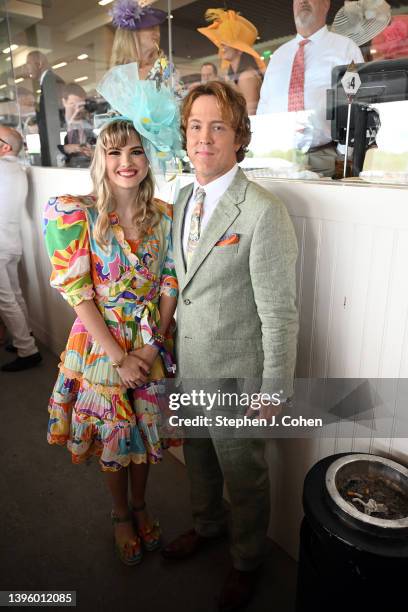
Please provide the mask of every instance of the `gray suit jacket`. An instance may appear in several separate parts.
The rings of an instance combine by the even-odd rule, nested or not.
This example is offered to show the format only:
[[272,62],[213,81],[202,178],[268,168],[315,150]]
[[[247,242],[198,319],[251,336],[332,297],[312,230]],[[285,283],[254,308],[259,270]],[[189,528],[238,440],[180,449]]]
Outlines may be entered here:
[[[192,184],[182,189],[174,208],[173,241],[175,264],[180,290],[177,313],[176,355],[180,379],[262,378],[262,391],[271,393],[282,390],[285,396],[292,395],[298,325],[298,318],[295,303],[295,266],[297,255],[297,242],[292,224],[285,207],[279,199],[245,177],[244,173],[239,169],[230,187],[219,202],[203,232],[188,270],[186,269],[182,246],[182,237],[185,209],[192,192]],[[226,232],[238,234],[239,243],[223,246],[216,245]]]

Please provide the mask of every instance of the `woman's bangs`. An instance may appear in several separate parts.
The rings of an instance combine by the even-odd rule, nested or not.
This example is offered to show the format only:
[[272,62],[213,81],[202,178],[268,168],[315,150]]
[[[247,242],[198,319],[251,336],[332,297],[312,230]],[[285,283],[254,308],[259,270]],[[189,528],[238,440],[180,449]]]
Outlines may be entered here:
[[116,121],[112,121],[103,131],[100,135],[103,147],[106,151],[110,148],[115,148],[115,149],[124,147],[127,143],[131,135],[134,134],[138,135],[132,123],[126,120],[118,120]]

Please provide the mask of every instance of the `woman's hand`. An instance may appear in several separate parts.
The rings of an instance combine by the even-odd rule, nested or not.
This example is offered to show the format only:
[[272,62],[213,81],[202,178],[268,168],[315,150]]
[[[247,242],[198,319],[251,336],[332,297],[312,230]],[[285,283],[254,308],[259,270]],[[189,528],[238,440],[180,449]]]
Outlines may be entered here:
[[150,345],[144,345],[144,346],[136,350],[130,352],[129,355],[140,358],[146,363],[148,364],[148,370],[151,370],[154,362],[158,354],[158,348]]
[[144,384],[148,381],[148,376],[151,366],[151,365],[142,355],[134,354],[139,352],[135,350],[133,353],[129,353],[125,358],[121,367],[117,368],[118,374],[125,385],[130,388],[135,388]]

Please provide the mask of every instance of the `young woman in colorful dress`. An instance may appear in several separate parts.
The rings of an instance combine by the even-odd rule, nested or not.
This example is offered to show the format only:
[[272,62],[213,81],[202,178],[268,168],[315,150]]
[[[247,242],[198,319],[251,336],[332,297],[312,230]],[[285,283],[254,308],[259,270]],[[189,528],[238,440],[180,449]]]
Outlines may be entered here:
[[161,404],[163,400],[163,379],[171,369],[172,318],[176,307],[177,285],[172,257],[171,232],[172,206],[154,198],[152,176],[142,140],[131,119],[118,118],[105,125],[98,136],[91,172],[94,188],[93,194],[85,197],[67,196],[50,199],[45,212],[45,239],[52,266],[51,285],[57,289],[74,309],[77,315],[61,360],[60,371],[49,405],[49,443],[66,444],[75,463],[82,463],[92,455],[98,456],[112,499],[112,518],[116,548],[124,564],[133,565],[141,562],[143,550],[154,550],[160,546],[160,527],[149,515],[145,506],[145,493],[149,464],[160,462],[165,441],[161,437]]

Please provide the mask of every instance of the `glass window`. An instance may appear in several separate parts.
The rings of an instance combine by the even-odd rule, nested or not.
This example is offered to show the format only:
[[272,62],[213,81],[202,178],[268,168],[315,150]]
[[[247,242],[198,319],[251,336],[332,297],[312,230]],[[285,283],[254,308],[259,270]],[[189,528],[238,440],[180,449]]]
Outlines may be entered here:
[[[45,0],[25,2],[18,0],[6,3],[7,20],[2,0],[4,18],[0,25],[0,35],[5,50],[12,43],[9,57],[1,53],[0,101],[3,97],[4,115],[22,130],[26,139],[30,163],[48,166],[89,167],[95,141],[94,116],[106,112],[108,106],[95,89],[97,84],[112,65],[139,60],[140,75],[144,78],[158,78],[155,65],[158,58],[168,54],[167,15],[167,2],[163,3],[165,10],[156,10],[153,17],[143,21],[144,29],[136,32],[114,26],[111,12],[116,3],[108,0],[56,0],[52,2]],[[176,79],[173,75],[170,82],[176,87]]]
[[[149,78],[170,85],[180,101],[196,85],[212,79],[227,81],[244,95],[250,115],[253,137],[243,165],[249,175],[309,179],[340,177],[346,172],[365,180],[408,183],[408,139],[405,124],[408,100],[408,8],[398,0],[345,3],[341,0],[287,0],[217,1],[199,0],[139,0],[150,16],[137,31],[128,28],[127,15],[111,0],[0,1],[0,117],[0,121],[20,126],[25,136],[31,164],[85,167],[89,165],[95,140],[94,117],[107,111],[107,105],[95,88],[111,65],[138,61],[140,78]],[[342,80],[353,85],[351,99],[344,90]],[[357,63],[356,72],[343,78],[351,62]]]
[[[294,178],[342,177],[344,172],[369,180],[389,180],[408,183],[408,141],[406,137],[404,117],[408,109],[408,9],[397,0],[386,2],[351,2],[318,0],[283,2],[266,0],[213,2],[198,0],[194,2],[173,2],[173,58],[188,89],[210,78],[226,79],[246,97],[253,133],[250,149],[242,164],[251,175]],[[341,82],[350,63],[355,62],[361,85],[353,97],[348,138],[348,164],[344,165],[348,111],[348,99]]]
[[0,124],[15,127],[19,126],[18,109],[16,101],[16,91],[13,76],[13,69],[11,59],[10,40],[7,16],[5,9],[5,3],[0,0]]

